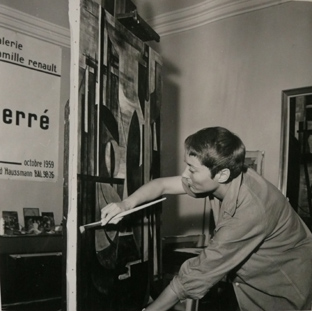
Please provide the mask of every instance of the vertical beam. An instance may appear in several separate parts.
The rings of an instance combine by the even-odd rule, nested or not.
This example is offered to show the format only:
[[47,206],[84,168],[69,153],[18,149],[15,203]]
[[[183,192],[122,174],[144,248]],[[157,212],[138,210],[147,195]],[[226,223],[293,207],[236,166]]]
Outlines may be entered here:
[[150,70],[151,66],[150,53],[149,46],[145,45],[147,57],[147,80],[148,82],[146,88],[145,108],[144,117],[145,117],[144,124],[144,145],[143,143],[144,149],[144,157],[143,182],[144,184],[150,181],[151,156],[152,151],[151,148],[151,143],[150,139],[151,137],[151,133],[150,122],[151,124],[150,113],[151,106],[150,97],[150,82],[151,84]]
[[67,310],[77,310],[77,236],[78,232],[77,205],[77,180],[78,158],[78,108],[77,104],[79,101],[79,47],[80,25],[80,0],[69,0],[69,19],[71,31],[71,61],[70,76],[71,80],[70,87],[70,115],[69,136],[68,183],[68,198],[67,231],[67,258],[66,267],[67,289],[66,300],[67,298]]

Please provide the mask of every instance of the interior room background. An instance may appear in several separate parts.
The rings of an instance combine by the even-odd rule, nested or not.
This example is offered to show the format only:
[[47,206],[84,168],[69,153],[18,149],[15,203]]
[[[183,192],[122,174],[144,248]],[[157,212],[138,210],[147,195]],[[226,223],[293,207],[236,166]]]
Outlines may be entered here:
[[[262,150],[265,154],[263,176],[278,186],[279,176],[281,121],[281,90],[294,89],[311,85],[312,76],[311,63],[312,48],[311,25],[312,4],[308,1],[250,1],[257,5],[249,7],[240,6],[236,7],[227,6],[229,11],[224,10],[226,1],[221,1],[219,8],[209,9],[209,1],[150,1],[136,0],[135,3],[140,13],[161,37],[160,43],[153,47],[163,58],[163,66],[162,135],[161,176],[180,174],[184,170],[183,154],[184,150],[183,143],[186,136],[204,127],[213,126],[225,126],[240,136],[245,143],[247,150]],[[70,61],[68,7],[68,0],[53,1],[43,0],[22,1],[16,0],[1,0],[0,4],[20,12],[26,16],[33,16],[35,21],[47,23],[52,27],[56,27],[68,34],[68,45],[62,44],[62,72],[60,108],[59,180],[55,183],[48,183],[0,180],[1,209],[18,211],[22,220],[22,207],[38,207],[42,211],[53,211],[57,225],[62,221],[63,183],[64,107],[69,97],[69,75]],[[162,226],[163,235],[198,233],[201,229],[204,201],[200,199],[195,201],[185,196],[169,198],[163,203]],[[175,225],[171,226],[174,218]]]
[[[53,212],[56,226],[62,223],[63,196],[63,180],[64,136],[64,107],[69,98],[70,72],[70,41],[68,13],[68,1],[56,1],[55,5],[48,1],[11,1],[1,0],[0,3],[1,26],[11,28],[22,34],[60,46],[62,51],[61,67],[61,83],[59,104],[60,106],[58,164],[58,178],[56,182],[48,182],[0,179],[1,211],[18,211],[18,219],[21,225],[24,226],[23,207],[39,208],[40,212]],[[36,145],[36,137],[32,140]]]

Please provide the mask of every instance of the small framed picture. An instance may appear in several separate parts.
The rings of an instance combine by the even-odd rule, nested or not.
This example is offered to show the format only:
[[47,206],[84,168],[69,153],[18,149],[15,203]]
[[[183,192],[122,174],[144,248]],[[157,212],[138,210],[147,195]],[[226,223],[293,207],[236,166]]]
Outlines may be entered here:
[[5,234],[12,234],[17,231],[19,231],[18,213],[15,211],[3,211],[2,214],[2,216],[4,220],[5,230]]
[[53,212],[41,212],[42,216],[43,228],[45,232],[49,232],[54,230],[55,227],[54,214]]
[[255,170],[258,174],[262,175],[263,173],[263,167],[264,151],[260,151],[258,150],[256,151],[246,151],[245,164],[249,167]]
[[24,217],[27,216],[40,216],[39,208],[28,207],[24,207],[23,210]]
[[36,217],[40,216],[40,213],[39,208],[28,207],[24,207],[23,209],[24,221],[25,229],[28,230],[27,227],[27,221],[29,221],[30,220],[25,218],[27,217]]
[[33,233],[37,234],[43,231],[43,225],[42,216],[25,216],[25,228],[28,233]]

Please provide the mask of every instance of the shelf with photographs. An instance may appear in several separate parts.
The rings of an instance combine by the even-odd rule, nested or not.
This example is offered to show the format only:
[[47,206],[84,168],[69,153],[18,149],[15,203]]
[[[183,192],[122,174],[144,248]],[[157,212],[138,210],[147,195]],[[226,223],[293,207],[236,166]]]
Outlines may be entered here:
[[18,213],[15,211],[2,211],[3,225],[3,235],[15,236],[22,235],[55,234],[62,234],[62,225],[56,226],[55,223],[54,216],[53,212],[43,212],[40,214],[39,208],[33,208],[27,207],[23,208],[24,222],[24,228],[21,224],[18,217]]

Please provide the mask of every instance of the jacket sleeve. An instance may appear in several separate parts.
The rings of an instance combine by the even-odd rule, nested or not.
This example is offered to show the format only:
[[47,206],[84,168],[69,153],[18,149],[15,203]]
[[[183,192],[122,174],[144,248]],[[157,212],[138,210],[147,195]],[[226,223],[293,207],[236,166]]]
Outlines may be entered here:
[[217,283],[227,274],[236,267],[244,262],[261,244],[266,237],[263,210],[256,202],[249,201],[237,208],[234,215],[230,215],[225,212],[216,227],[214,236],[207,247],[197,256],[186,261],[181,267],[178,275],[174,277],[170,284],[171,288],[181,300],[188,298],[197,299],[201,298]]

